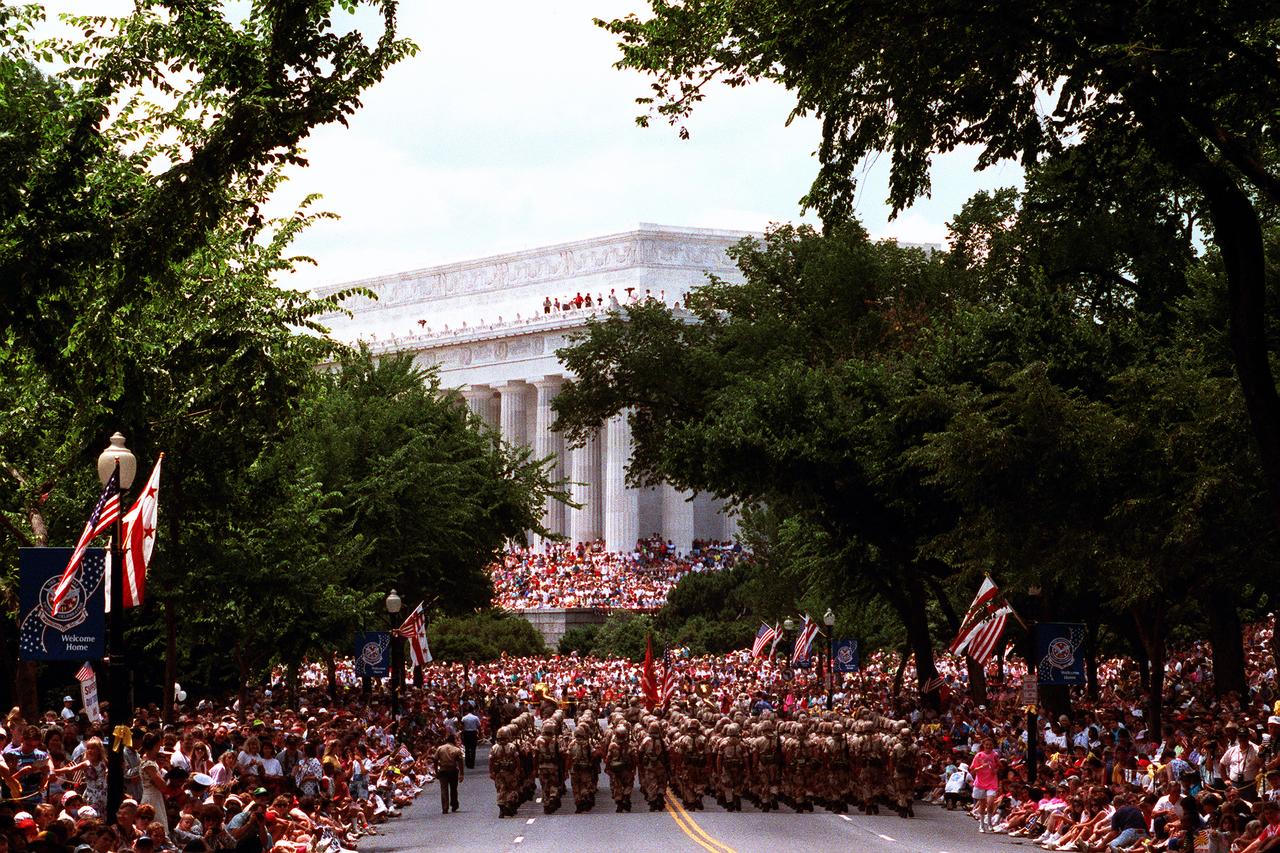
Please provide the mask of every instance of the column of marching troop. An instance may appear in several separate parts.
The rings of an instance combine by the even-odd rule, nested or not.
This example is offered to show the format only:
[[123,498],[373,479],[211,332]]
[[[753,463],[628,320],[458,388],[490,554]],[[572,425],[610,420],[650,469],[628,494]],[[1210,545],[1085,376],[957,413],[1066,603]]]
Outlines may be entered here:
[[655,716],[638,705],[610,712],[604,722],[591,710],[581,711],[575,724],[558,709],[539,723],[527,712],[498,728],[488,767],[496,788],[500,817],[514,816],[520,805],[540,794],[545,813],[557,811],[569,785],[577,812],[591,811],[595,803],[602,768],[617,812],[631,811],[635,782],[650,811],[663,810],[667,796],[676,796],[687,810],[703,809],[704,798],[712,797],[728,811],[741,811],[744,798],[763,811],[775,810],[782,804],[801,813],[820,805],[834,812],[846,812],[852,805],[869,814],[878,814],[881,803],[896,809],[902,817],[910,817],[921,761],[917,743],[909,724],[863,710],[852,716],[838,711],[799,716],[794,720],[779,720],[769,710],[756,717],[699,710],[687,704]]

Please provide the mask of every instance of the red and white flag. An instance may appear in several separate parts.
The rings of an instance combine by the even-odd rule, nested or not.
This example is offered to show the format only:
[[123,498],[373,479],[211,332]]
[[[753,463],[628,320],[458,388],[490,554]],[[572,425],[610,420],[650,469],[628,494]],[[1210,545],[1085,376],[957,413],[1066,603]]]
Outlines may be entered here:
[[986,576],[962,622],[960,631],[948,649],[954,654],[968,654],[980,664],[985,664],[994,651],[1004,630],[1008,616],[1014,613],[1012,609],[1005,601],[991,578]]
[[82,560],[90,542],[110,528],[119,517],[120,509],[118,470],[111,474],[98,500],[55,589],[51,600],[52,612],[57,614],[77,574]]
[[429,647],[426,630],[426,623],[424,603],[420,603],[399,628],[391,632],[397,636],[407,638],[409,642],[410,653],[415,666],[424,666],[433,660]]
[[806,614],[793,648],[791,660],[793,665],[809,658],[810,649],[818,631],[818,625]]
[[144,601],[146,571],[154,548],[157,525],[159,484],[164,453],[161,453],[143,490],[123,520],[123,601],[126,608],[140,606]]

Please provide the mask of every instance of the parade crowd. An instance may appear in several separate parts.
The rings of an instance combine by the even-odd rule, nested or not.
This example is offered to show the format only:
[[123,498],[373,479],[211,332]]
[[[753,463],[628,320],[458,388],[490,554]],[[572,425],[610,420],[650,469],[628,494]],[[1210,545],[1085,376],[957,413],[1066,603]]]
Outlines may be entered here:
[[603,542],[573,546],[553,544],[540,549],[513,548],[504,557],[501,564],[489,567],[495,591],[494,606],[512,610],[576,607],[640,610],[654,610],[663,606],[671,589],[689,572],[714,571],[731,567],[744,556],[740,546],[733,543],[695,541],[687,554],[678,554],[674,544],[655,536],[638,541],[630,552],[606,552]]
[[[1253,853],[1280,848],[1280,713],[1271,643],[1273,620],[1245,627],[1248,695],[1216,696],[1208,644],[1196,643],[1171,651],[1166,669],[1166,715],[1158,730],[1146,725],[1143,674],[1131,658],[1101,659],[1096,697],[1076,691],[1065,715],[1041,710],[1035,721],[1038,749],[1028,757],[1028,720],[1016,690],[1026,669],[1014,655],[988,670],[985,698],[973,696],[963,661],[941,654],[941,707],[921,700],[912,665],[890,652],[865,655],[860,671],[832,675],[743,652],[703,657],[674,654],[655,666],[666,698],[655,702],[643,663],[568,655],[429,664],[400,690],[402,713],[393,721],[381,687],[363,692],[348,661],[338,663],[333,686],[326,667],[304,666],[294,702],[287,701],[281,672],[239,701],[184,703],[166,724],[157,708],[139,708],[129,730],[121,730],[128,797],[113,821],[106,814],[107,726],[89,721],[73,700],[33,721],[11,711],[0,734],[5,799],[0,805],[0,846],[63,853],[241,850],[247,853],[343,853],[431,786],[438,788],[443,813],[457,811],[457,784],[477,763],[477,746],[490,743],[488,770],[497,792],[496,815],[512,816],[540,795],[543,810],[554,811],[570,796],[577,811],[593,810],[603,786],[617,811],[672,808],[697,810],[713,799],[729,810],[850,811],[911,817],[921,801],[970,812],[975,832],[1026,838],[1052,850],[1166,850]],[[648,542],[638,550],[648,565],[677,559]],[[703,547],[701,559],[731,559],[729,551]],[[556,554],[556,561],[600,554]]]

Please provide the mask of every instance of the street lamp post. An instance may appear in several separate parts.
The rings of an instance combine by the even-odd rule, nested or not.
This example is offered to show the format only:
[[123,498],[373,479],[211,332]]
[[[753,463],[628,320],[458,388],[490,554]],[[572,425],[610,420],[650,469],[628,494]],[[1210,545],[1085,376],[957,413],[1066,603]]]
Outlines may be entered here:
[[831,710],[833,703],[834,667],[834,636],[833,629],[836,621],[836,617],[831,608],[828,608],[823,616],[823,620],[827,630],[827,665],[826,669],[827,687],[827,709]]
[[783,622],[783,626],[784,638],[788,641],[782,644],[784,648],[784,655],[789,663],[792,650],[791,646],[792,640],[791,639],[795,624],[792,618],[788,617]]
[[[109,721],[112,728],[110,749],[108,753],[107,820],[114,823],[118,808],[124,798],[124,758],[121,728],[127,729],[132,724],[131,689],[126,659],[124,607],[123,601],[122,508],[115,523],[110,548],[110,607],[107,642],[108,662],[106,694],[109,698]],[[136,458],[125,446],[125,437],[117,431],[110,439],[110,445],[98,456],[97,467],[100,480],[105,487],[113,474],[117,474],[117,499],[123,505],[125,492],[131,485],[136,474]]]
[[392,721],[396,719],[399,713],[398,690],[402,675],[399,669],[399,638],[394,634],[395,618],[400,611],[404,602],[393,588],[385,600],[385,605],[393,631],[390,638],[391,642],[390,648],[391,656],[390,690]]

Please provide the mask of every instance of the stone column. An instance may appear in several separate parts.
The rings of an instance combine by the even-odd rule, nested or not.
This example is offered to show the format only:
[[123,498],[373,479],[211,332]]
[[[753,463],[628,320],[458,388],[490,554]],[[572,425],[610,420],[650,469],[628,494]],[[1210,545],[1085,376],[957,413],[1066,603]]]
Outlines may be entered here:
[[582,507],[568,510],[569,537],[573,543],[588,542],[600,537],[595,522],[595,509],[599,500],[597,476],[599,468],[599,444],[597,434],[592,433],[583,446],[573,448],[570,453],[570,493],[573,501]]
[[[536,390],[535,430],[531,442],[536,458],[541,459],[551,456],[555,457],[549,469],[549,478],[553,481],[566,477],[563,455],[563,440],[561,435],[552,431],[551,426],[555,419],[551,405],[564,380],[559,376],[548,376],[533,383]],[[552,532],[565,533],[564,504],[548,497],[543,514],[543,525]]]
[[485,410],[489,399],[492,395],[492,390],[486,386],[472,385],[462,389],[462,394],[471,412],[482,419],[485,417]]
[[672,542],[681,554],[688,553],[692,546],[695,525],[694,506],[691,493],[681,491],[669,484],[663,484],[662,489],[662,535]]
[[512,381],[498,387],[501,433],[504,441],[514,446],[526,445],[526,413],[525,396],[528,386],[522,382]]
[[607,424],[605,467],[604,472],[604,536],[607,549],[611,551],[630,551],[639,537],[639,517],[638,494],[635,489],[628,488],[625,481],[625,470],[631,456],[631,430],[627,415],[624,411],[612,417]]

